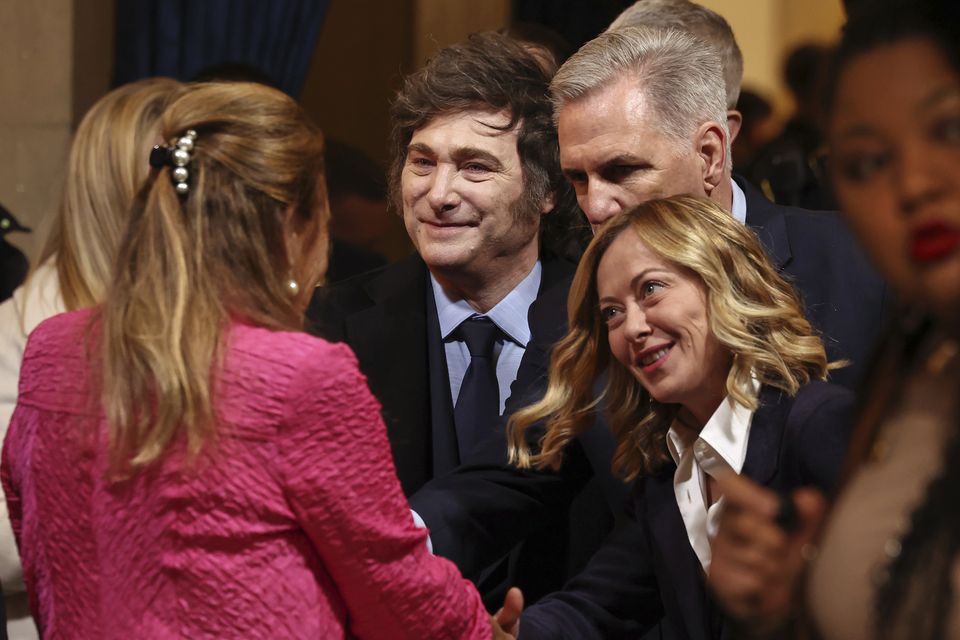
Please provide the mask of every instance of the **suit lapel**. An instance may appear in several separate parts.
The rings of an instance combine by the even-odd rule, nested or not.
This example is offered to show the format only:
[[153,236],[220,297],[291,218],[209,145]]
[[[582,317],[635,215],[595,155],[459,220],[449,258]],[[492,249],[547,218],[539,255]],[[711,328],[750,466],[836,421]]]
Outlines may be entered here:
[[666,471],[645,481],[645,498],[649,525],[654,545],[660,552],[656,561],[663,564],[657,571],[660,591],[666,607],[676,609],[685,626],[689,640],[708,640],[702,630],[710,628],[702,566],[690,545],[687,532],[677,504],[673,486],[673,475],[676,467],[671,462]]
[[413,256],[384,271],[365,285],[364,290],[374,304],[348,316],[346,320],[346,332],[363,370],[367,371],[371,388],[385,407],[384,416],[393,450],[397,471],[405,491],[408,495],[429,479],[428,473],[430,449],[429,436],[429,402],[425,300],[426,292],[426,269],[419,257]]
[[754,230],[778,270],[782,271],[792,259],[792,254],[785,217],[781,211],[774,205],[758,190],[741,177],[735,176],[735,180],[744,193],[746,204],[746,224]]
[[741,474],[762,485],[768,485],[774,477],[778,469],[780,449],[789,410],[792,405],[792,399],[785,393],[771,387],[762,387],[759,398],[760,404],[752,419],[746,456]]

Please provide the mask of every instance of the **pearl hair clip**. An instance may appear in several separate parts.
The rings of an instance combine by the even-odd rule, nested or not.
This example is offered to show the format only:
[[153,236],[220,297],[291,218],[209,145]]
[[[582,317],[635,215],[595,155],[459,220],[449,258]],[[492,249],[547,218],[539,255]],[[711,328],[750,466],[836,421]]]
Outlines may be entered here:
[[186,196],[189,191],[189,171],[187,167],[191,160],[191,155],[197,135],[195,130],[190,129],[185,132],[183,136],[179,137],[174,146],[160,145],[154,145],[150,155],[150,166],[158,169],[167,166],[172,167],[171,177],[176,193],[181,196]]

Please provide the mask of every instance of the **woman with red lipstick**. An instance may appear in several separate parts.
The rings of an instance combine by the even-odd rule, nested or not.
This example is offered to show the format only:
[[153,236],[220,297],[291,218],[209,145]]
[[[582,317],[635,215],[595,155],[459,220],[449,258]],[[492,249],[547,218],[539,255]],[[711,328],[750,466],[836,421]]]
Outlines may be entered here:
[[805,582],[801,556],[810,535],[786,535],[771,519],[778,501],[762,488],[740,481],[724,486],[729,502],[715,545],[711,583],[725,607],[752,628],[764,630],[772,637],[786,637],[798,617],[806,620],[824,640],[960,638],[957,581],[960,576],[960,511],[960,402],[960,189],[960,14],[955,2],[886,2],[850,16],[836,62],[829,131],[835,188],[847,217],[876,264],[910,310],[892,330],[876,360],[852,443],[846,482],[823,527],[823,502],[810,493],[795,496],[803,531],[820,530],[818,558],[807,567]]
[[[512,461],[521,467],[559,467],[565,447],[593,426],[595,381],[606,380],[602,400],[618,445],[613,464],[622,477],[635,483],[633,504],[636,521],[625,535],[611,540],[568,587],[526,610],[522,636],[535,640],[544,617],[546,626],[574,629],[576,637],[638,636],[658,624],[666,638],[712,637],[722,625],[702,579],[711,566],[710,544],[724,499],[716,481],[725,474],[742,474],[779,492],[810,484],[828,492],[836,480],[845,451],[852,408],[852,393],[825,382],[829,366],[821,340],[804,317],[799,297],[770,262],[755,234],[711,201],[686,196],[648,202],[608,222],[597,234],[581,261],[570,293],[570,331],[553,351],[548,391],[541,401],[516,414],[508,429]],[[641,591],[633,612],[621,612],[605,594]],[[533,425],[546,424],[537,452],[528,443]],[[650,567],[648,572],[625,571],[623,567]]]

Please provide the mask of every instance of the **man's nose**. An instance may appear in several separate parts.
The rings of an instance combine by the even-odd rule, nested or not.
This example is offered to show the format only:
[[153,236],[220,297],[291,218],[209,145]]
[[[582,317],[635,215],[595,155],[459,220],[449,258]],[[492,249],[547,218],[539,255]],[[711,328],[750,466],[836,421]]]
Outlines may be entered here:
[[622,207],[612,191],[608,186],[596,181],[590,181],[584,194],[577,199],[581,208],[595,231],[607,221],[622,212]]
[[456,172],[453,168],[440,165],[433,173],[431,178],[432,182],[429,190],[427,194],[427,200],[434,211],[443,211],[457,206],[461,200],[455,186]]

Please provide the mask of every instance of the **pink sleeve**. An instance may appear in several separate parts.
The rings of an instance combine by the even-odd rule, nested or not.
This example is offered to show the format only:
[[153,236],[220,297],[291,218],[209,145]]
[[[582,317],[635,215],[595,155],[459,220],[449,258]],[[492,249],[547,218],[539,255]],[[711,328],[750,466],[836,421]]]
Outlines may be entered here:
[[291,389],[288,421],[279,437],[276,464],[290,504],[338,588],[349,612],[350,633],[359,638],[414,638],[489,639],[492,634],[486,612],[477,591],[448,560],[428,554],[425,544],[426,532],[415,527],[396,474],[378,403],[369,391],[350,349],[340,345],[322,348],[318,356],[307,362]]
[[18,547],[21,536],[22,526],[22,507],[20,497],[16,490],[12,475],[13,474],[8,447],[4,446],[2,452],[2,462],[0,462],[0,480],[6,500],[7,509],[14,534]]

